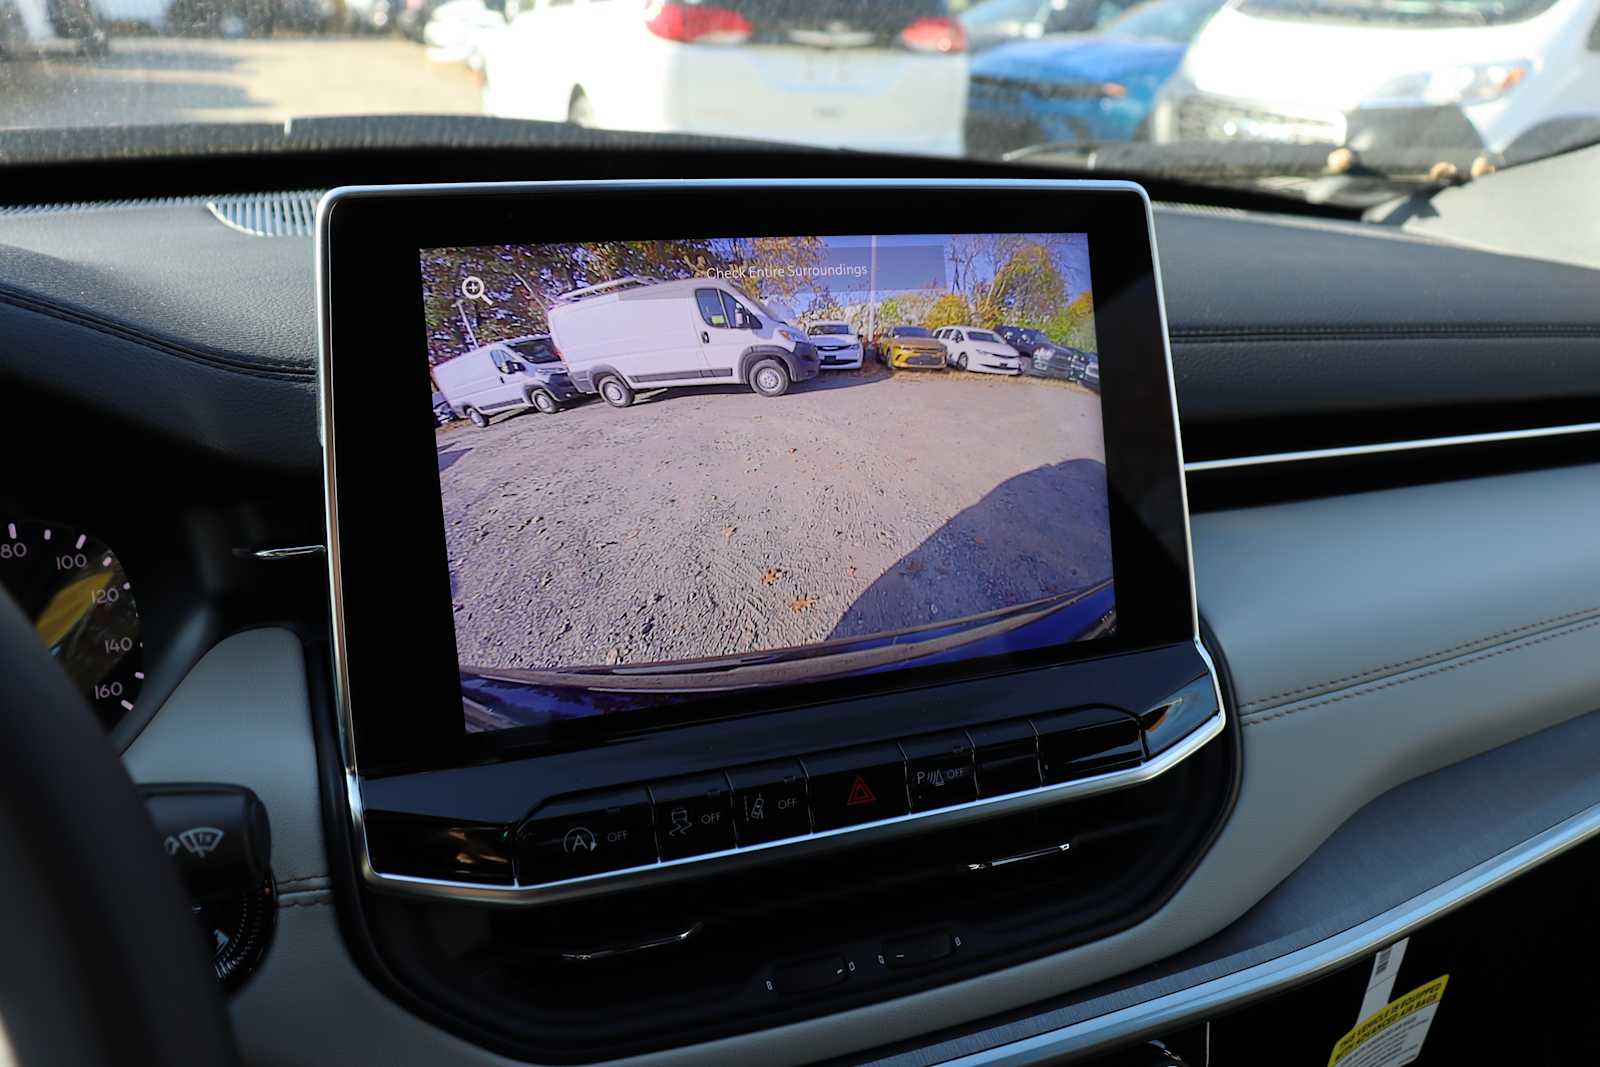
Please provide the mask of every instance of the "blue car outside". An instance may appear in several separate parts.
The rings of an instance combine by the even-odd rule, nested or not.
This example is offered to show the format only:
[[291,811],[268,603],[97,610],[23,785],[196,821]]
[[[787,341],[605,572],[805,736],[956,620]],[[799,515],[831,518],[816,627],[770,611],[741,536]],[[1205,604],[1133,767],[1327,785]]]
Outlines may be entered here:
[[1191,40],[1221,4],[1221,0],[1149,0],[1132,8],[1095,33],[1057,35],[1003,45],[976,57],[972,62],[967,113],[966,150],[971,155],[994,157],[1026,146],[1050,143],[1103,143],[1133,140],[1153,107],[1157,91],[1177,70]]

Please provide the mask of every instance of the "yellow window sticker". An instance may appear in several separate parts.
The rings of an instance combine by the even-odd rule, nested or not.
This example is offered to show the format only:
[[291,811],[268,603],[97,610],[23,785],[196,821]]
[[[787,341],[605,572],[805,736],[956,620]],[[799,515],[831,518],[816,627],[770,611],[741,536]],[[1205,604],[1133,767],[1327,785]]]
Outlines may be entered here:
[[1336,1043],[1330,1055],[1327,1067],[1400,1067],[1417,1059],[1447,983],[1448,975],[1443,975],[1397,998],[1358,1023]]

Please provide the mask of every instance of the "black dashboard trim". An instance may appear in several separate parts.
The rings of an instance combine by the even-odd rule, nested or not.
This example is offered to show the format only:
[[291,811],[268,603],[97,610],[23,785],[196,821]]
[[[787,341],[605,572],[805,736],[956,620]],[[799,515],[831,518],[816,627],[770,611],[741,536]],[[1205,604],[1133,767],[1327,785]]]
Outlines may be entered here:
[[249,375],[253,377],[303,382],[315,381],[315,367],[296,365],[276,360],[251,360],[180,344],[171,339],[133,328],[103,316],[60,302],[50,302],[0,283],[0,301],[15,308],[144,346],[165,355],[201,365],[210,369]]

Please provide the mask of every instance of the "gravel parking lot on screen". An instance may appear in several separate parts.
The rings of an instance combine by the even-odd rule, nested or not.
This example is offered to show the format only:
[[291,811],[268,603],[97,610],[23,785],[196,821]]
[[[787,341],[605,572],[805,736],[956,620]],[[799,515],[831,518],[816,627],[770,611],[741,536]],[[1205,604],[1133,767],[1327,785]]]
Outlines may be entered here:
[[501,419],[482,432],[460,423],[439,431],[438,450],[459,656],[462,665],[536,669],[683,659],[794,646],[962,618],[1091,584],[1111,575],[1099,397],[1064,383],[955,374],[890,374],[875,370],[826,375],[773,400],[734,386],[662,391],[620,411],[595,400],[551,416],[529,414]]

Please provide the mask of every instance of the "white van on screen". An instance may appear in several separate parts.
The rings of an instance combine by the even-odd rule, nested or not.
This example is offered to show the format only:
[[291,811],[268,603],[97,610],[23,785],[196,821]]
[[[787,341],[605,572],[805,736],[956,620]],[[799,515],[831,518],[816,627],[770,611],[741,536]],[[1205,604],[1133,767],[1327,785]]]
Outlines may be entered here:
[[803,332],[786,324],[762,304],[722,279],[700,278],[664,281],[633,275],[563,294],[548,311],[549,328],[576,390],[601,396],[613,406],[627,407],[640,389],[739,382],[766,396],[781,396],[792,384],[818,375],[818,353]]

